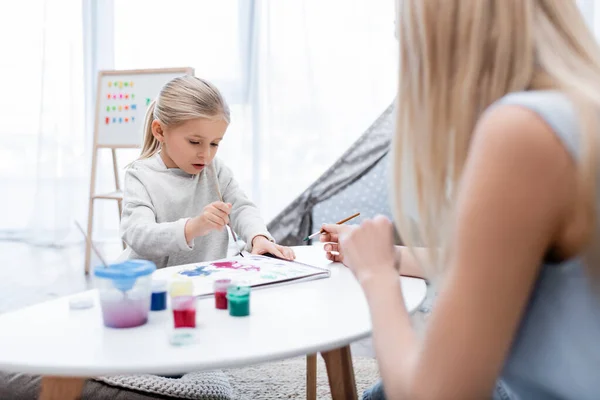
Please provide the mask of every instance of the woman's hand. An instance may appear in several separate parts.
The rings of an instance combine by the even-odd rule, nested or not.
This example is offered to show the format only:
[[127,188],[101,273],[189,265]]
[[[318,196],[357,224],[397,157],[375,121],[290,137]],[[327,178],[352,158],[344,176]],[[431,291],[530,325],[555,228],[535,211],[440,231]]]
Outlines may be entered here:
[[262,254],[269,253],[277,257],[288,260],[295,260],[295,254],[293,250],[289,247],[279,245],[272,242],[263,236],[255,236],[252,241],[252,254]]
[[364,221],[360,226],[342,233],[338,243],[344,252],[343,259],[344,264],[350,268],[359,282],[363,284],[376,278],[397,279],[398,273],[395,257],[393,226],[390,220],[382,216],[378,216],[374,219]]
[[344,254],[339,243],[339,237],[348,233],[357,227],[357,225],[347,225],[327,224],[322,224],[322,229],[326,232],[320,235],[320,241],[326,243],[323,248],[326,252],[326,258],[332,261],[344,263]]

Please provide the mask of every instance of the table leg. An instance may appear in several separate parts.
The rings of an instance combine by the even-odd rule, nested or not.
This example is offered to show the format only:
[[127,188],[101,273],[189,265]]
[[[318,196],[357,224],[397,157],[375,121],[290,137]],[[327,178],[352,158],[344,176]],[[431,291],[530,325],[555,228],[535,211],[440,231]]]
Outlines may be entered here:
[[316,354],[311,354],[306,356],[306,396],[307,400],[317,400],[317,358]]
[[87,379],[83,378],[57,377],[47,376],[43,376],[41,382],[41,390],[39,400],[77,400],[81,399],[83,388]]
[[321,353],[325,361],[332,397],[333,400],[346,400],[357,399],[357,395],[354,372],[352,363],[350,347],[346,346],[341,348]]

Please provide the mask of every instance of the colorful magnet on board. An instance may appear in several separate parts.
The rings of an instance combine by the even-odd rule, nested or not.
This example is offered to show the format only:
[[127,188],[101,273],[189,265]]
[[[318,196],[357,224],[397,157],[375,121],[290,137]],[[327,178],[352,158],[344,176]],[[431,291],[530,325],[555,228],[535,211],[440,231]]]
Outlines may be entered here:
[[129,85],[128,81],[127,83],[126,81],[124,84],[125,87],[128,87]]
[[111,99],[111,95],[109,93],[107,96],[108,99]]
[[124,109],[125,107],[125,110],[127,110],[129,109],[129,106],[125,105]]
[[122,107],[120,104],[118,107],[118,111],[122,111]]
[[108,87],[111,87],[112,86],[112,82],[109,81],[108,83]]
[[123,98],[123,94],[119,94],[119,98],[122,99]]
[[126,123],[130,121],[129,120],[126,116],[125,121]]
[[131,117],[131,121],[134,122],[135,121],[135,117]]
[[112,107],[112,111],[115,111],[116,110],[116,106],[113,105]]
[[117,97],[117,95],[115,94],[113,94],[113,99],[116,99]]
[[119,87],[120,89],[123,88],[123,82],[119,82]]
[[129,97],[129,95],[127,94],[125,94],[125,99],[128,99]]
[[113,117],[112,122],[115,123],[116,123],[116,117]]
[[130,87],[133,87],[134,85],[133,81],[130,82]]
[[132,100],[133,98],[134,100],[135,95],[133,92],[131,95]]
[[116,81],[114,81],[114,86],[117,87],[118,86],[118,82]]
[[105,118],[105,123],[108,124],[109,124],[110,120],[110,118],[108,117]]
[[119,123],[122,123],[122,118],[119,118]]
[[110,106],[107,106],[106,108],[107,112],[110,112]]
[[150,106],[151,100],[150,98],[146,98],[146,103],[147,107],[149,104]]
[[132,110],[136,110],[137,108],[136,104],[132,104],[131,107]]

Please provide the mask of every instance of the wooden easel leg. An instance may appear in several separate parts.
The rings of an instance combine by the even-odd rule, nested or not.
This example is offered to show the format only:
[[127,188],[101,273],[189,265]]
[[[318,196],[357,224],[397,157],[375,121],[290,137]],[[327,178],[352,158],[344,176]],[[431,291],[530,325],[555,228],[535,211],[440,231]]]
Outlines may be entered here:
[[75,378],[57,377],[43,376],[41,382],[40,400],[78,400],[82,398],[82,393],[86,378]]
[[[112,148],[114,149],[111,149],[112,155],[113,165],[113,169],[115,180],[115,187],[116,191],[121,191],[120,184],[119,174],[116,153],[116,149]],[[117,199],[119,223],[121,221],[122,211],[122,200],[118,200]],[[123,249],[127,248],[126,247],[126,242],[122,241],[121,240]]]
[[321,353],[325,361],[332,397],[333,400],[348,400],[357,399],[357,395],[354,372],[352,363],[350,347],[346,346],[341,348],[326,352]]
[[306,375],[307,379],[306,384],[306,396],[307,400],[317,400],[317,358],[316,354],[311,354],[306,356]]
[[91,248],[90,244],[92,240],[93,223],[94,205],[94,200],[96,177],[97,155],[97,149],[95,145],[94,145],[92,157],[92,168],[90,182],[90,189],[88,211],[87,236],[90,239],[86,241],[85,262],[85,274],[88,274],[90,272],[90,268]]

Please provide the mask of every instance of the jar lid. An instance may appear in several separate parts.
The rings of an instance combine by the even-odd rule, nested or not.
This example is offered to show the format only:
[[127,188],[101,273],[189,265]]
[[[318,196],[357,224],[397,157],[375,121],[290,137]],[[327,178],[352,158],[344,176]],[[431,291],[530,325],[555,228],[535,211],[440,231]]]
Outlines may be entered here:
[[145,260],[129,260],[122,263],[108,265],[107,267],[99,266],[94,269],[94,275],[97,277],[112,280],[115,287],[121,290],[126,291],[131,289],[139,277],[150,275],[156,270],[156,266],[153,262]]
[[152,282],[152,292],[156,293],[161,292],[166,292],[167,290],[168,284],[167,280],[163,279],[154,279]]
[[111,264],[106,267],[102,266],[97,266],[94,270],[94,275],[98,277],[116,280],[116,279],[131,278],[136,278],[152,274],[156,270],[156,266],[152,261],[142,260],[130,260],[116,264]]
[[171,282],[169,290],[170,297],[187,296],[192,296],[194,288],[193,282],[189,279],[179,279]]
[[227,298],[240,299],[246,298],[250,296],[251,289],[250,286],[239,286],[233,285],[228,287],[227,292]]

